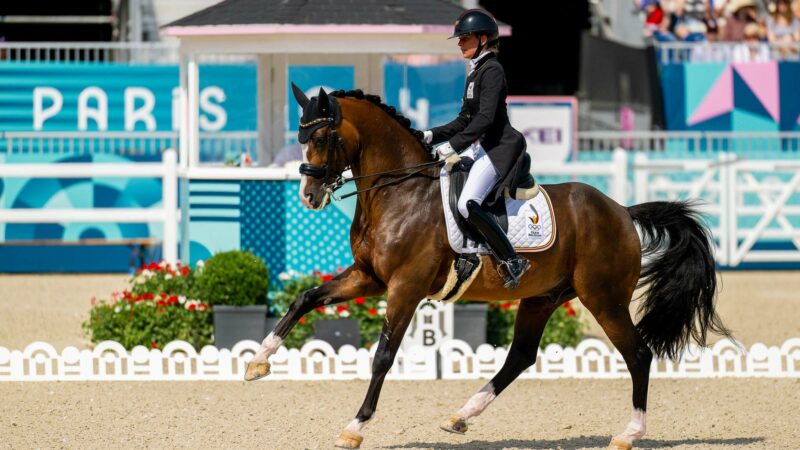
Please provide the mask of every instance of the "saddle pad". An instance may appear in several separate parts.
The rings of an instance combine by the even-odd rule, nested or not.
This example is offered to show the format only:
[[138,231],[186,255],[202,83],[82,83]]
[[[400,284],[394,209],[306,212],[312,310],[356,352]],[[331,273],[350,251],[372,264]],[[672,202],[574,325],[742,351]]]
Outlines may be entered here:
[[[538,252],[547,250],[554,244],[556,233],[556,225],[550,198],[545,189],[541,187],[540,194],[531,199],[525,200],[520,200],[505,198],[508,222],[508,238],[518,252]],[[450,246],[457,253],[474,253],[485,254],[490,253],[488,248],[465,237],[458,225],[449,206],[450,177],[446,169],[442,169],[440,176],[441,192],[444,212]]]

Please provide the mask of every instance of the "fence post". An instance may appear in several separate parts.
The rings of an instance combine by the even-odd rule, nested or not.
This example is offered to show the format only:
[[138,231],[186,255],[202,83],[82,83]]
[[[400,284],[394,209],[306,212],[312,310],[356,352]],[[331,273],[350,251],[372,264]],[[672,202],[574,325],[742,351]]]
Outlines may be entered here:
[[648,157],[643,153],[637,153],[634,158],[634,180],[635,204],[640,204],[648,201],[648,181],[649,175],[647,167],[646,168]]
[[175,149],[169,148],[163,151],[163,167],[164,171],[162,179],[162,205],[164,209],[163,240],[162,249],[163,259],[168,263],[173,264],[177,262],[177,180],[178,176],[177,165],[177,155]]
[[612,184],[609,189],[612,198],[623,206],[628,204],[627,192],[628,172],[628,159],[627,152],[623,149],[619,147],[613,151],[613,168],[614,174],[612,178]]

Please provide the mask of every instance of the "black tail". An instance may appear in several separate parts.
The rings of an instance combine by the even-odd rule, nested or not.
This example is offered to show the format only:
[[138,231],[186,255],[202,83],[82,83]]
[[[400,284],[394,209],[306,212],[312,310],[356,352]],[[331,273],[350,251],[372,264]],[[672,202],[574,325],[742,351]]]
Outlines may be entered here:
[[640,286],[647,286],[638,312],[640,319],[636,326],[643,339],[655,354],[662,357],[676,358],[687,345],[690,338],[705,347],[708,331],[729,337],[730,333],[716,313],[714,304],[717,286],[715,263],[712,252],[710,232],[702,223],[690,202],[650,202],[628,208],[631,217],[641,228],[643,241],[642,256],[651,258],[642,267]]

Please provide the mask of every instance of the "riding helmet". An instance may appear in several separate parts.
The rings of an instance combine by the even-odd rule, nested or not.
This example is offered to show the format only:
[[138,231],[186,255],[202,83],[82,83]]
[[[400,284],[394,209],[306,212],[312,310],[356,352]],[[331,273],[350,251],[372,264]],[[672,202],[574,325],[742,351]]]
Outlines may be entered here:
[[448,38],[450,39],[471,34],[486,35],[491,39],[497,37],[499,33],[497,24],[493,16],[483,9],[470,9],[461,14],[455,24],[453,35]]

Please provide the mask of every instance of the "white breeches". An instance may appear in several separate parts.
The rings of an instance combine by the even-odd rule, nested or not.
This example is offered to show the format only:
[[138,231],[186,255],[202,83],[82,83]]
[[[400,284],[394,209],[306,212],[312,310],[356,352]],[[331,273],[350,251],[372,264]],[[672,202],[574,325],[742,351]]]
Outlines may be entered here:
[[499,179],[499,177],[488,155],[480,144],[474,144],[461,154],[467,156],[471,151],[473,154],[474,163],[470,170],[468,177],[458,201],[458,210],[463,217],[467,218],[469,214],[467,208],[468,201],[473,200],[479,204],[481,204],[489,194]]

